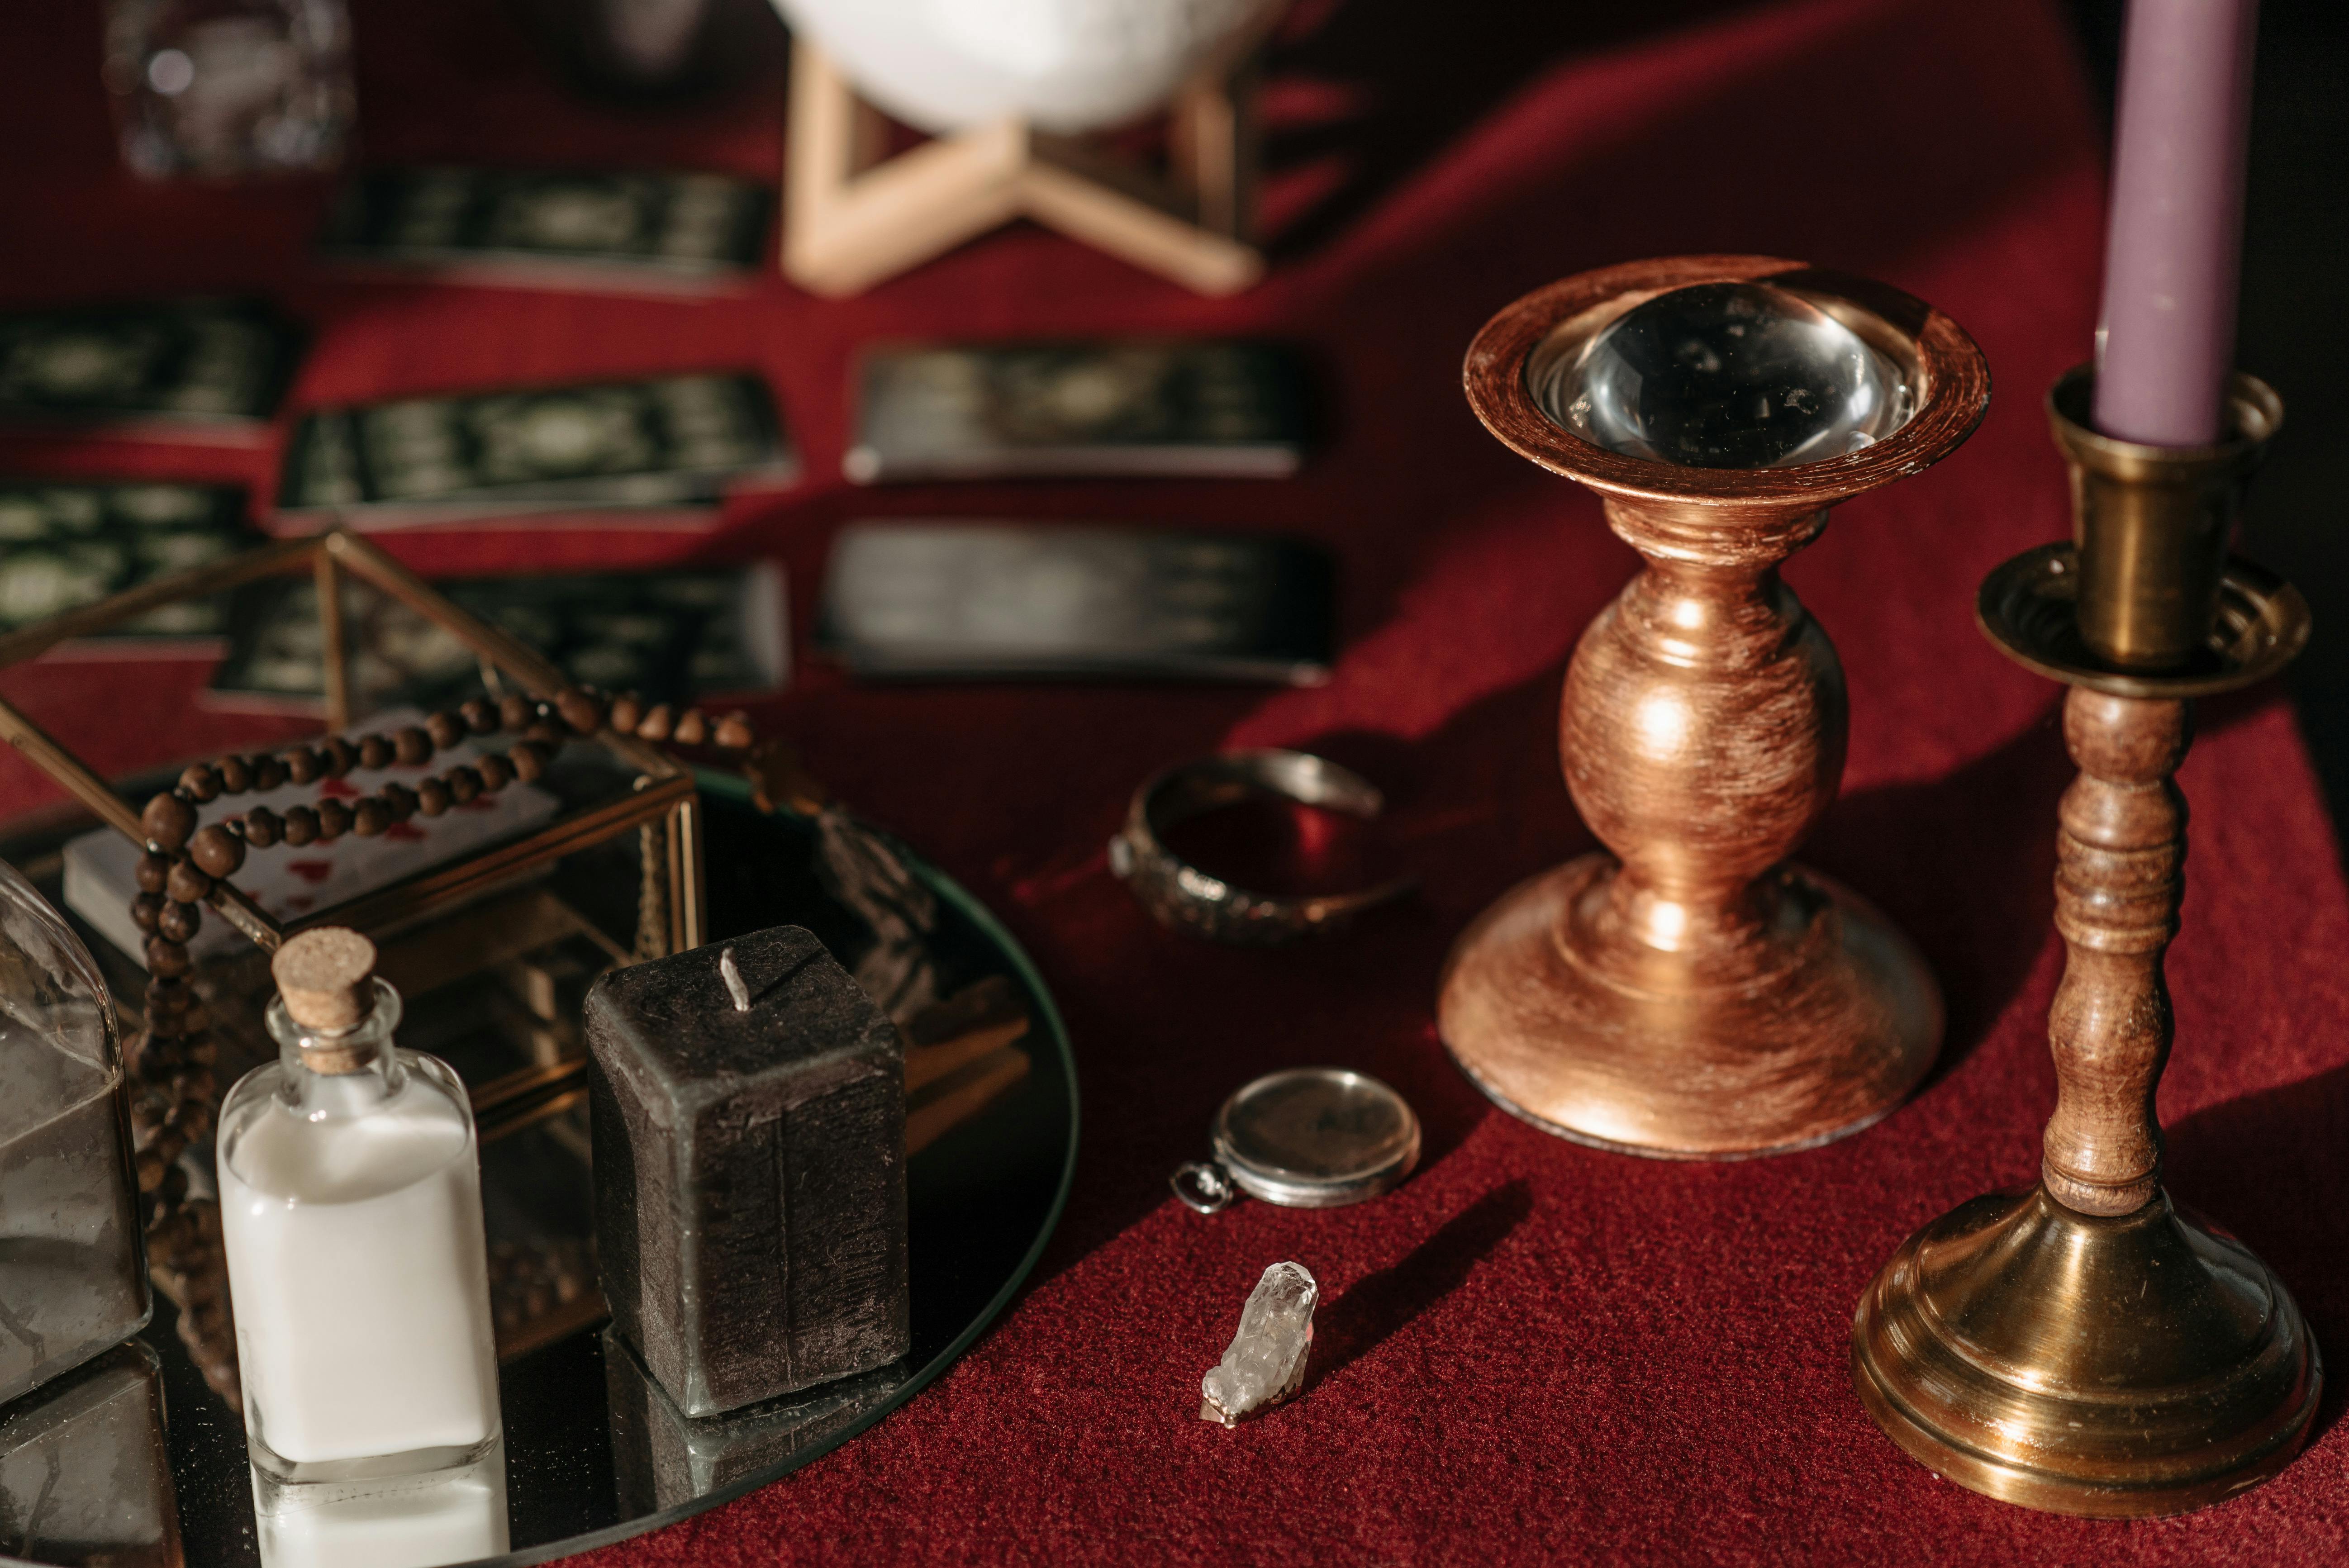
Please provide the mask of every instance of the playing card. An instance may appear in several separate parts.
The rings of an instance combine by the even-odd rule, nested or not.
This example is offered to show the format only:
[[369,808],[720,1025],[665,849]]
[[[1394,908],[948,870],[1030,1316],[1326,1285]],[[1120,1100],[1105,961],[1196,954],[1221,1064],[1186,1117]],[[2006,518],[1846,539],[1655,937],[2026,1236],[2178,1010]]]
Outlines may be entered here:
[[1108,475],[1280,478],[1297,470],[1306,445],[1304,377],[1293,355],[1273,345],[1200,340],[1188,343],[1016,344],[899,348],[873,352],[863,360],[859,380],[859,434],[842,461],[845,476],[858,483],[990,477]]
[[[672,703],[743,697],[780,689],[789,675],[781,568],[762,562],[746,569],[467,579],[436,584],[461,609],[515,635],[582,683]],[[207,706],[242,711],[317,714],[324,710],[322,647],[313,582],[278,577],[249,584],[236,592],[230,648],[204,697]],[[479,663],[451,634],[400,603],[358,583],[346,583],[344,609],[348,676],[357,707],[399,699],[438,707],[469,695],[480,686]]]
[[343,191],[320,242],[329,257],[345,263],[425,269],[468,282],[563,288],[602,287],[628,291],[699,288],[754,275],[774,202],[768,189],[750,181],[708,173],[526,171],[441,167],[370,171]]
[[304,417],[285,451],[277,511],[279,521],[301,529],[342,521],[367,528],[601,507],[621,508],[715,507],[729,483],[751,479],[778,483],[795,475],[798,466],[764,383],[753,374],[697,374],[639,381],[395,400],[360,407],[314,410]]
[[86,307],[0,315],[0,421],[57,421],[120,427],[145,436],[202,439],[233,437],[260,440],[299,359],[300,333],[266,305],[252,302],[198,300],[156,304]]
[[[232,883],[275,920],[300,920],[549,820],[561,806],[555,794],[519,780],[430,819],[419,813],[371,839],[349,832],[331,843],[251,850]],[[64,849],[64,896],[69,907],[129,955],[141,955],[144,937],[129,916],[128,903],[138,891],[134,870],[143,850],[112,829],[102,829],[69,841]],[[197,809],[201,826],[264,805],[276,811],[332,796],[348,801],[363,792],[346,779],[323,779],[229,799],[226,795]],[[424,764],[390,767],[368,777],[371,785],[388,779],[413,785],[415,780],[510,743],[510,737],[471,737]],[[237,951],[250,942],[219,915],[209,915],[189,948],[197,960]],[[386,731],[423,721],[422,709],[399,708],[373,715],[367,727]]]
[[981,522],[858,522],[843,531],[833,548],[823,599],[819,644],[862,676],[932,678],[1121,676],[1319,683],[1329,678],[1332,631],[1332,566],[1327,552],[1308,542],[1254,535],[1221,535],[1123,528],[1015,526]]
[[[94,603],[150,580],[219,560],[259,542],[245,520],[244,493],[239,487],[162,482],[98,482],[0,478],[0,631],[14,630]],[[225,595],[168,604],[95,636],[61,645],[47,656],[148,655],[160,652],[216,653],[227,624]]]

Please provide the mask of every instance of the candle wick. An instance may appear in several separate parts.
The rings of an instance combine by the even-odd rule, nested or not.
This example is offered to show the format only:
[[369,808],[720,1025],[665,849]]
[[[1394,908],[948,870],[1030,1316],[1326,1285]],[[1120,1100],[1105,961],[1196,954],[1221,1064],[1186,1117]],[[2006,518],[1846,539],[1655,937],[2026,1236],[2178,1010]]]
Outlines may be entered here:
[[721,950],[719,964],[719,974],[737,1012],[746,1012],[750,1010],[751,999],[750,995],[735,962],[732,948],[730,944]]

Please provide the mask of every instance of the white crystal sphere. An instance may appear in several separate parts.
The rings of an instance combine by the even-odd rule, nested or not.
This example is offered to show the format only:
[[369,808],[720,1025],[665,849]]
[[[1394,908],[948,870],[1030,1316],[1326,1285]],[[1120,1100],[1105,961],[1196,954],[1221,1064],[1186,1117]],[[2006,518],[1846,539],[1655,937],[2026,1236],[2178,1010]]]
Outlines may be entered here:
[[1244,30],[1286,5],[1286,0],[772,0],[791,26],[816,41],[869,102],[908,125],[931,133],[948,133],[1018,115],[1043,130],[1073,134],[1122,124],[1164,105],[1186,77]]

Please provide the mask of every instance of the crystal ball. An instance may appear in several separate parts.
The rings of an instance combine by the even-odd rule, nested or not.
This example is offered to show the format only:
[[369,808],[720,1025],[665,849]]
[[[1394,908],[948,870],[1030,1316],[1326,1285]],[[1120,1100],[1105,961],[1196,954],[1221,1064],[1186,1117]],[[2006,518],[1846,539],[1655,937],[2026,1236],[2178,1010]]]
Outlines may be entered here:
[[1575,353],[1533,366],[1528,387],[1545,415],[1586,441],[1616,452],[1676,466],[1713,469],[1764,469],[1825,461],[1862,449],[1897,430],[1913,413],[1913,393],[1900,368],[1847,326],[1795,293],[1759,283],[1710,283],[1668,291],[1624,314]]
[[1016,116],[1053,133],[1081,134],[1125,123],[1165,105],[1186,78],[1278,9],[1282,0],[773,0],[793,30],[817,41],[874,106],[919,129],[942,135]]

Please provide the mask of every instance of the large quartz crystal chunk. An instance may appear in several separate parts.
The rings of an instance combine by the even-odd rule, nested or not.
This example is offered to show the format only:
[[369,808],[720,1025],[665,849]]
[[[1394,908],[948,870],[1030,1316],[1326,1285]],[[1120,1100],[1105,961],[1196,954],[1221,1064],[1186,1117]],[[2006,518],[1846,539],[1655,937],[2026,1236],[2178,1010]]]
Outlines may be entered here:
[[1867,447],[1899,428],[1913,413],[1913,393],[1899,368],[1848,326],[1792,291],[1757,283],[1712,283],[1667,291],[1628,312],[1575,352],[1531,366],[1528,387],[1547,417],[1587,441],[1619,453],[1678,466],[1715,469],[1763,469],[1826,461]]
[[1268,1266],[1246,1303],[1237,1332],[1219,1364],[1203,1377],[1201,1418],[1235,1427],[1243,1417],[1288,1399],[1301,1387],[1312,1336],[1312,1315],[1318,1300],[1319,1285],[1310,1273],[1296,1262],[1282,1262]]

